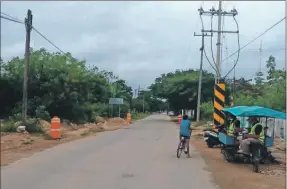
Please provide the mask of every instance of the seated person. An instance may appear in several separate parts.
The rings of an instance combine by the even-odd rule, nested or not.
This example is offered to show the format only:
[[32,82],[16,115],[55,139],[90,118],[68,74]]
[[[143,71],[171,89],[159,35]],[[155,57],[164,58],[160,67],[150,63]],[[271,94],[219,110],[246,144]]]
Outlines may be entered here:
[[[252,125],[251,130],[249,133],[244,135],[244,137],[240,136],[236,138],[238,138],[240,142],[240,147],[239,145],[240,150],[237,152],[243,153],[249,155],[250,153],[250,149],[249,147],[251,143],[259,143],[264,144],[264,142],[265,136],[263,127],[260,123],[256,117],[249,117],[248,120],[248,122]],[[243,129],[241,128],[239,129],[236,130],[239,131]]]
[[229,126],[227,132],[229,136],[234,136],[234,134],[239,127],[240,129],[240,122],[235,115],[231,114],[229,114],[228,117],[228,124]]

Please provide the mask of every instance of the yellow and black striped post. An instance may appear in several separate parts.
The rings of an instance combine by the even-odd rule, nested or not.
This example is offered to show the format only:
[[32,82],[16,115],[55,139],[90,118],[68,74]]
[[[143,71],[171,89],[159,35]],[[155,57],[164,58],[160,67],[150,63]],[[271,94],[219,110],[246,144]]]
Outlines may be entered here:
[[222,112],[220,111],[224,108],[225,98],[225,84],[223,83],[217,83],[219,84],[215,84],[214,91],[214,114],[213,112],[214,123],[216,126],[220,124],[224,124],[224,116]]

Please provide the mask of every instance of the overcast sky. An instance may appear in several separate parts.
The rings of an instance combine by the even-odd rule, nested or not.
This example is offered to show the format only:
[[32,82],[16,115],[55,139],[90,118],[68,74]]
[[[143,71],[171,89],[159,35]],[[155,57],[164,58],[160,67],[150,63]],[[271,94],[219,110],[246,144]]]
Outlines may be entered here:
[[[23,20],[27,13],[27,9],[31,9],[33,16],[33,24],[36,28],[65,52],[70,52],[77,58],[86,60],[88,64],[95,65],[101,69],[112,71],[121,78],[126,79],[128,84],[133,87],[148,87],[159,75],[178,69],[199,68],[201,38],[193,36],[194,32],[201,32],[201,24],[198,9],[202,4],[204,10],[208,10],[213,6],[218,9],[218,2],[214,1],[176,2],[171,1],[165,2],[98,2],[94,1],[78,2],[67,1],[63,2],[31,2],[1,2],[1,11]],[[285,16],[285,1],[271,1],[254,2],[241,1],[223,2],[223,8],[229,12],[234,6],[239,13],[237,17],[240,33],[240,44],[244,45],[269,27],[277,22]],[[263,44],[262,59],[262,71],[266,72],[265,63],[271,53],[276,57],[278,67],[285,68],[285,22],[282,22],[261,38],[248,46],[240,53],[240,57],[236,71],[236,76],[250,79],[254,77],[255,72],[259,70],[260,58],[259,48],[261,39]],[[23,25],[1,19],[1,57],[5,60],[9,60],[12,56],[24,56],[25,29]],[[223,59],[237,50],[237,34],[226,34],[223,43]],[[43,48],[53,51],[58,51],[36,33],[32,31],[31,46],[36,49]],[[222,63],[222,73],[226,74],[233,65],[236,55]],[[236,30],[236,25],[231,16],[224,20],[224,30]],[[210,38],[206,38],[206,50],[211,61]],[[204,29],[210,29],[210,17],[204,16]],[[204,69],[213,72],[207,61],[204,59]],[[216,35],[213,44],[214,57],[216,52]],[[214,18],[213,26],[216,30],[217,18]]]

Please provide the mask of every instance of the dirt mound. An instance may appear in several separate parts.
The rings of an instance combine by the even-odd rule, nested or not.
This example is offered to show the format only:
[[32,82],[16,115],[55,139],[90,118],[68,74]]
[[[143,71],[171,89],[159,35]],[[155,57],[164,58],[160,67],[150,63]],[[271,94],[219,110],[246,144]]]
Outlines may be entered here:
[[108,120],[106,125],[109,127],[122,126],[130,125],[128,124],[130,123],[125,120],[121,118],[113,118]]

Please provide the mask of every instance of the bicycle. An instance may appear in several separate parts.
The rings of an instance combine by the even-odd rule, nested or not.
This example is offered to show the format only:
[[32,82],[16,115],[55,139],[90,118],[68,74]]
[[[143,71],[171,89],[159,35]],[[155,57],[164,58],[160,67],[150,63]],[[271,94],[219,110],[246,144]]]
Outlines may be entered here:
[[181,155],[183,150],[185,149],[185,145],[186,141],[185,137],[181,136],[181,139],[177,149],[177,158],[180,158]]

